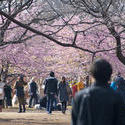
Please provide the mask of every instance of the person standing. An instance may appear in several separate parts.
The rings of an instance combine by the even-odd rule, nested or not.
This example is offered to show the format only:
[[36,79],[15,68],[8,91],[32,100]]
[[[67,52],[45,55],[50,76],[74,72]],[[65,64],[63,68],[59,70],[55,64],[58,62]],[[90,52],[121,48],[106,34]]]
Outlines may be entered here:
[[78,92],[83,89],[85,88],[83,81],[83,78],[81,77],[79,77],[79,80],[77,84],[77,92]]
[[38,104],[38,97],[37,93],[38,89],[37,83],[35,82],[35,78],[32,78],[31,82],[29,84],[29,92],[30,98],[29,103],[29,107],[30,109],[32,105],[32,101],[34,98],[35,104]]
[[118,84],[116,84],[117,86],[117,90],[116,91],[120,93],[124,101],[124,105],[125,103],[125,82],[124,78],[120,76],[121,77],[117,78],[115,82]]
[[54,71],[53,73],[51,70],[50,75],[50,77],[45,79],[45,80],[43,84],[45,85],[44,93],[47,97],[47,104],[46,109],[49,114],[53,113],[52,112],[53,106],[53,102],[54,100],[57,96],[57,87],[58,81],[55,77]]
[[16,91],[16,95],[18,99],[19,103],[19,113],[21,113],[22,111],[22,105],[23,107],[23,112],[25,112],[26,111],[25,104],[25,99],[24,86],[28,84],[24,81],[24,76],[20,76],[18,81],[16,83],[15,87]]
[[77,94],[77,86],[76,82],[73,82],[72,85],[72,95],[74,99],[76,92]]
[[6,105],[6,108],[8,108],[8,106],[12,106],[12,90],[11,86],[7,83],[4,87],[4,97]]
[[67,107],[67,103],[69,99],[69,97],[67,89],[69,87],[67,83],[66,84],[66,79],[63,75],[61,82],[59,83],[58,92],[59,99],[62,104],[62,108],[60,109],[62,109],[62,113],[65,113]]
[[5,83],[1,81],[1,78],[0,81],[0,112],[2,112],[3,101],[4,97],[4,89]]
[[109,85],[108,82],[110,79],[112,72],[112,67],[109,63],[109,62],[103,59],[99,59],[95,61],[94,61],[90,69],[90,73],[93,78],[94,78],[95,82],[92,86],[89,87],[82,90],[75,96],[72,109],[72,125],[125,125],[125,106],[122,98],[120,94],[112,89]]

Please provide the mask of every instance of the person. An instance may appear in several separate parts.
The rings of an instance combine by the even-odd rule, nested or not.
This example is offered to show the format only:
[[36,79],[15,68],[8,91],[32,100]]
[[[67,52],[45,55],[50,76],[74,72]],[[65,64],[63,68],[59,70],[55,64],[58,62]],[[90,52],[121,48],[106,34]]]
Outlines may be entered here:
[[89,87],[90,83],[89,84],[90,79],[88,74],[85,79],[85,87]]
[[32,78],[30,83],[29,84],[29,93],[30,97],[29,104],[29,108],[31,108],[32,104],[32,100],[34,99],[35,100],[35,104],[38,104],[38,97],[37,93],[38,89],[37,83],[35,82],[35,78]]
[[5,83],[1,81],[3,80],[0,79],[0,112],[2,112],[3,101],[4,97],[4,89]]
[[120,76],[120,77],[116,79],[117,86],[117,90],[116,91],[120,93],[124,101],[124,105],[125,103],[125,82],[124,78]]
[[47,104],[46,109],[49,115],[50,114],[52,113],[53,106],[53,102],[54,100],[57,96],[57,87],[58,81],[55,77],[54,71],[53,73],[51,70],[50,75],[50,77],[45,79],[44,83],[43,83],[45,86],[44,93],[47,97]]
[[69,99],[68,90],[67,88],[69,87],[67,83],[66,84],[66,79],[63,75],[61,82],[59,83],[58,92],[59,99],[62,104],[62,113],[66,114],[65,113],[67,107],[67,103]]
[[75,80],[72,84],[71,90],[72,88],[72,94],[71,105],[73,104],[74,98],[77,92],[78,92],[77,89],[77,85]]
[[77,85],[75,81],[72,83],[72,95],[74,99],[76,92],[77,94]]
[[12,90],[11,85],[8,84],[10,83],[6,83],[6,85],[4,87],[4,96],[6,107],[7,109],[8,107],[9,105],[11,108],[12,104]]
[[79,77],[79,80],[77,84],[77,92],[78,92],[83,89],[85,88],[83,81],[83,78],[81,77]]
[[72,125],[125,125],[125,106],[123,102],[123,100],[120,94],[112,89],[109,85],[108,82],[110,79],[112,72],[112,67],[110,63],[104,59],[97,59],[97,60],[93,62],[92,66],[90,68],[90,73],[93,78],[94,78],[95,82],[92,86],[89,87],[82,90],[75,96],[73,105],[72,110]]
[[26,110],[25,105],[25,99],[24,86],[28,84],[24,81],[24,77],[22,74],[19,78],[19,79],[16,83],[14,88],[16,89],[16,95],[18,99],[19,103],[19,112],[17,113],[21,113],[22,111],[22,105],[23,107],[23,112],[27,111]]

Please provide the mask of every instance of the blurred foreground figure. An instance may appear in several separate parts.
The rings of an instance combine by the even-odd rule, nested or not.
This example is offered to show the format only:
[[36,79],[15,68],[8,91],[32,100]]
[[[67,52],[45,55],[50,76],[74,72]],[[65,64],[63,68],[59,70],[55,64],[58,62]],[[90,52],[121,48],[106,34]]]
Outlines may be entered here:
[[97,59],[92,65],[90,69],[91,76],[94,78],[95,82],[93,85],[77,93],[74,99],[72,110],[72,125],[125,125],[125,106],[123,102],[123,100],[119,93],[118,93],[111,88],[109,86],[108,82],[110,79],[112,72],[112,66],[106,60],[102,59]]

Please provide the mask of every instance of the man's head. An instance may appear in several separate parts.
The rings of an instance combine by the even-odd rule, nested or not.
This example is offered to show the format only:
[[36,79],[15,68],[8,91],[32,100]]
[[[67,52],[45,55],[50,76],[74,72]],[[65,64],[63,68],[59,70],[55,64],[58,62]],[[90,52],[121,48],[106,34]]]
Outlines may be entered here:
[[55,75],[53,71],[51,71],[50,74],[51,77],[54,77]]
[[95,80],[100,82],[104,82],[104,83],[109,81],[112,73],[112,67],[110,63],[104,59],[98,59],[95,61],[94,62],[91,67],[90,70],[91,75],[92,75]]

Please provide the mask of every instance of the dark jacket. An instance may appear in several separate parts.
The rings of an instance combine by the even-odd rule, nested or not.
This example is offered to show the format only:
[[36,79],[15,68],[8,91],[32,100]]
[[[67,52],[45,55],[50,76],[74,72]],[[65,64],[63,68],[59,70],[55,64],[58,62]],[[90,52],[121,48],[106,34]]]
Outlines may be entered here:
[[24,97],[25,93],[24,95],[24,85],[26,85],[26,82],[22,81],[17,81],[15,86],[16,92],[16,96],[19,97]]
[[58,80],[54,77],[50,77],[46,79],[45,79],[44,83],[45,85],[44,94],[57,94],[57,88]]
[[122,77],[118,77],[116,80],[117,86],[117,90],[116,91],[120,93],[124,101],[125,104],[125,81]]
[[30,84],[30,90],[29,88],[30,95],[34,95],[37,94],[38,88],[37,83],[34,81],[33,80]]
[[68,91],[67,92],[68,85],[65,83],[60,82],[59,84],[58,91],[59,98],[61,102],[66,101],[68,101],[69,98]]
[[125,125],[125,106],[121,97],[119,93],[116,92],[111,88],[105,85],[102,85],[96,84],[79,92],[75,97],[72,109],[72,125]]
[[11,86],[6,84],[4,87],[4,96],[10,99],[13,98],[11,96],[12,90]]

